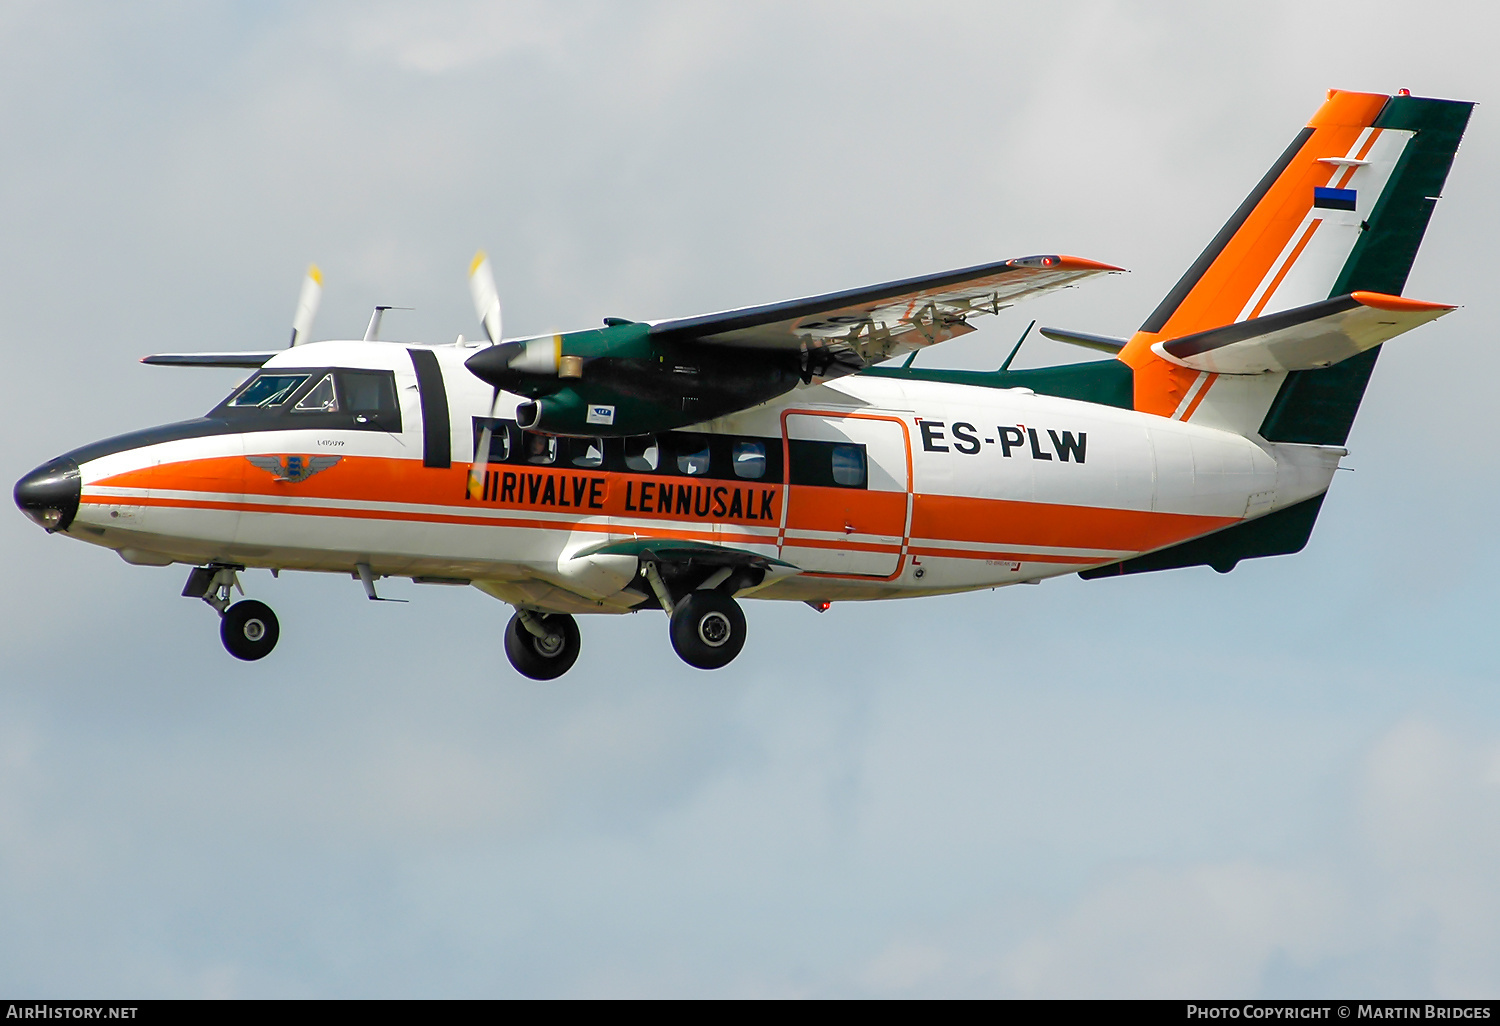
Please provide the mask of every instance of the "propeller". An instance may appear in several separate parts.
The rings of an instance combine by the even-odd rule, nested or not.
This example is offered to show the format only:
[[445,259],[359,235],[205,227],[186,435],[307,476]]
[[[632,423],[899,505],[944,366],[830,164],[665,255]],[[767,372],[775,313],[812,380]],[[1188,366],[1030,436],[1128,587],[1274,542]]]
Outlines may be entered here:
[[[501,305],[491,266],[485,253],[481,250],[474,256],[469,272],[469,285],[475,308],[487,337],[493,345],[501,342]],[[471,500],[477,500],[481,497],[492,440],[492,425],[501,390],[500,385],[494,385],[490,409],[477,446],[468,481],[468,495]]]
[[319,268],[314,264],[309,266],[301,291],[293,321],[292,332],[289,346],[296,346],[309,341],[309,333],[319,305],[323,289],[323,278]]
[[493,344],[501,342],[501,305],[491,266],[485,253],[479,250],[471,263],[469,274],[469,285],[475,308],[489,341]]

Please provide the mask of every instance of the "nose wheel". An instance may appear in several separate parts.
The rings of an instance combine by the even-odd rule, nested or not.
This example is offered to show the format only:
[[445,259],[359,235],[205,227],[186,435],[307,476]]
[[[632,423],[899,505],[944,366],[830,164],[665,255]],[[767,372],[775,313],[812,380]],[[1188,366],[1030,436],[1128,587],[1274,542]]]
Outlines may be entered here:
[[273,650],[279,637],[279,623],[273,611],[264,603],[254,600],[245,600],[228,607],[221,619],[220,633],[222,642],[231,655],[244,661],[254,661],[263,658]]
[[225,564],[212,564],[192,570],[182,593],[184,597],[201,599],[219,613],[221,641],[228,652],[239,660],[254,661],[263,658],[273,650],[279,638],[279,621],[270,607],[256,600],[246,600],[231,605],[232,591],[239,589],[238,574],[244,567]]
[[561,614],[544,615],[520,609],[511,619],[505,631],[504,646],[507,657],[518,672],[534,680],[553,680],[565,674],[575,663],[581,650],[581,637],[576,621],[571,615]]
[[746,620],[738,604],[731,596],[713,590],[698,590],[689,593],[677,602],[672,612],[670,622],[670,638],[677,655],[690,665],[705,670],[719,669],[732,661],[742,650],[746,636]]

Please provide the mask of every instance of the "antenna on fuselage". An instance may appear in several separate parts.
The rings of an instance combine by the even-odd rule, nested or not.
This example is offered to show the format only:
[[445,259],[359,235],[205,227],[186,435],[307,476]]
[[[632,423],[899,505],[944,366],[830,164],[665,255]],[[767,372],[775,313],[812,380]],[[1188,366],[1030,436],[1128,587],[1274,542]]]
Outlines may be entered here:
[[1008,371],[1010,364],[1018,353],[1024,343],[1030,332],[1035,326],[1037,322],[1034,319],[1023,332],[1015,346],[997,371],[997,373],[1003,373]]
[[377,305],[374,310],[363,339],[365,341],[377,341],[383,315],[386,310],[410,310],[415,308],[384,305]]

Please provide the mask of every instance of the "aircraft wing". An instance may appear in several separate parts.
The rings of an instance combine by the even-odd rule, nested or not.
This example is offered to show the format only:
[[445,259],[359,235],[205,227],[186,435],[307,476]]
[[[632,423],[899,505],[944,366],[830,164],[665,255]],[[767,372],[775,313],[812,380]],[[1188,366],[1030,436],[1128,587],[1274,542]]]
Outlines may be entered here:
[[149,355],[140,359],[142,364],[165,366],[218,367],[253,369],[260,367],[281,351],[264,351],[260,352],[177,353]]
[[810,364],[822,376],[833,377],[976,330],[966,322],[972,315],[996,313],[1024,299],[1064,287],[1098,274],[1118,272],[1124,269],[1074,256],[1045,255],[1019,258],[800,299],[651,324],[651,337],[752,349],[807,350]]

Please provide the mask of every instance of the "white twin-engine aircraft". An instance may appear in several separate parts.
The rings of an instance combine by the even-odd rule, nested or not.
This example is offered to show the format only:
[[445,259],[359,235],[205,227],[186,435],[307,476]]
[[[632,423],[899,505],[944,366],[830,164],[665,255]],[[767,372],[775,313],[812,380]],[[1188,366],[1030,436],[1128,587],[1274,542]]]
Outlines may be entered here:
[[968,319],[1118,268],[1068,256],[1027,257],[805,299],[678,320],[638,322],[609,318],[601,329],[502,341],[500,305],[487,261],[477,257],[469,278],[487,342],[428,346],[377,341],[381,308],[361,341],[307,341],[322,278],[311,270],[287,349],[271,352],[156,355],[147,364],[254,368],[257,372],[203,417],[85,445],[36,469],[15,486],[15,502],[42,528],[115,550],[130,564],[192,566],[184,593],[219,612],[223,644],[238,659],[259,660],[276,646],[280,625],[265,603],[230,600],[246,568],[350,573],[373,601],[382,578],[471,585],[515,607],[504,646],[517,671],[536,680],[560,677],[581,650],[574,614],[665,610],[674,648],[689,665],[710,670],[731,662],[746,640],[739,597],[804,601],[822,611],[831,601],[898,598],[992,588],[1077,572],[1088,578],[1205,564],[1226,573],[1241,559],[1300,551],[1329,486],[1381,344],[1454,308],[1399,297],[1470,114],[1471,103],[1334,91],[1167,297],[1128,341],[1044,328],[1047,337],[1108,352],[1114,358],[1032,370],[940,371],[884,363],[971,330]]

